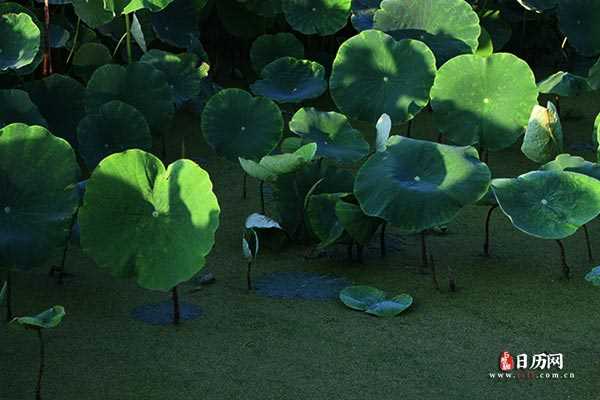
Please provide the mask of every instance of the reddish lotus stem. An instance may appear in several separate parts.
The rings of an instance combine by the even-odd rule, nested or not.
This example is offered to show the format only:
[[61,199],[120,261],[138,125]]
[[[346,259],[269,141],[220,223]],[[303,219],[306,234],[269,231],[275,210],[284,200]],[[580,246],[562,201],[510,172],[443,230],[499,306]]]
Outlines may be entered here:
[[49,35],[50,19],[50,15],[49,0],[44,0],[44,19],[45,41],[44,45],[43,66],[43,76],[47,76],[53,73],[51,57],[51,52]]

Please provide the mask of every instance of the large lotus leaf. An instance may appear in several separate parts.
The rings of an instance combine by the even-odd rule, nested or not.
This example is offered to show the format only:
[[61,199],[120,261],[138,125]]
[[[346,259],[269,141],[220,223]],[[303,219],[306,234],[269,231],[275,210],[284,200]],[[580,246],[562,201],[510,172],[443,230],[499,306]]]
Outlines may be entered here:
[[406,294],[402,294],[393,297],[393,298],[376,303],[368,307],[365,311],[368,314],[374,315],[378,317],[392,317],[396,316],[411,306],[413,302],[412,296]]
[[57,247],[63,245],[68,234],[71,218],[79,203],[75,185],[78,181],[79,169],[74,152],[66,141],[50,134],[45,128],[17,123],[0,129],[0,207],[0,266],[27,268],[36,267],[47,261]]
[[139,61],[148,63],[165,74],[168,83],[172,90],[176,104],[180,105],[199,94],[202,89],[202,80],[208,76],[209,66],[204,63],[200,65],[198,57],[194,54],[188,53],[178,54],[174,54],[159,50],[153,49],[144,54]]
[[86,109],[88,113],[96,113],[101,106],[112,100],[120,100],[138,109],[145,117],[153,133],[157,134],[168,127],[174,114],[174,100],[171,88],[164,73],[158,70],[148,63],[134,62],[125,67],[118,65],[111,64],[100,67],[94,72],[87,85],[86,101]]
[[53,307],[37,315],[14,318],[10,323],[12,326],[20,326],[29,329],[47,329],[57,327],[61,322],[66,314],[63,306],[54,306]]
[[590,282],[594,285],[596,286],[600,286],[600,266],[598,266],[594,268],[585,276],[586,281]]
[[325,112],[319,111],[314,108],[302,108],[296,112],[289,124],[290,130],[301,137],[304,143],[313,142],[317,144],[317,155],[323,157],[330,158],[340,162],[355,162],[365,157],[369,151],[369,145],[364,139],[360,131],[353,129],[345,115],[335,112]]
[[325,70],[323,66],[316,62],[305,60],[300,60],[290,57],[282,57],[272,62],[263,68],[261,72],[261,79],[250,86],[253,94],[266,97],[281,103],[299,103],[305,100],[316,98],[322,95],[327,90],[327,83],[325,79]]
[[87,167],[92,170],[108,155],[136,148],[148,151],[152,148],[152,138],[149,127],[143,115],[137,109],[121,101],[115,100],[101,106],[97,113],[88,115],[82,119],[77,128],[77,135],[79,143],[79,151]]
[[239,89],[225,89],[212,96],[206,105],[202,113],[202,130],[205,138],[217,154],[235,162],[239,157],[253,160],[257,160],[271,152],[276,146],[282,136],[283,122],[281,112],[276,104],[271,100],[260,97],[253,97],[249,93]]
[[497,51],[501,50],[508,42],[512,35],[512,30],[511,26],[502,16],[501,11],[492,9],[484,12],[480,17],[480,23],[483,29],[485,29],[489,34],[492,40],[494,50]]
[[259,74],[265,66],[282,57],[292,57],[301,60],[304,56],[304,45],[292,33],[282,32],[281,33],[261,35],[254,41],[250,50],[250,57],[254,70]]
[[340,110],[354,119],[375,123],[383,113],[387,113],[396,124],[411,120],[429,102],[429,93],[436,74],[435,57],[429,48],[422,42],[413,40],[396,41],[391,36],[376,30],[367,30],[345,41],[340,47],[334,62],[330,82],[331,96]]
[[479,17],[468,3],[463,0],[384,0],[375,14],[373,27],[389,34],[397,40],[404,39],[415,39],[426,43],[435,55],[439,66],[459,54],[474,53],[478,46],[478,39],[481,33]]
[[588,83],[593,90],[600,90],[600,58],[599,58],[589,71],[588,76]]
[[368,159],[358,172],[355,182],[354,193],[364,212],[368,215],[381,218],[409,233],[416,233],[450,222],[464,206],[475,203],[486,193],[490,182],[491,174],[487,166],[479,160],[477,152],[473,147],[457,147],[397,136],[393,136],[389,139],[386,151],[376,153]]
[[130,150],[125,152],[112,155],[103,160],[93,173],[87,185],[83,206],[80,210],[81,242],[85,251],[92,256],[98,266],[108,270],[115,276],[135,278],[141,287],[155,290],[168,291],[178,284],[188,280],[203,268],[206,257],[213,246],[215,233],[218,227],[220,210],[208,173],[190,160],[178,160],[165,168],[159,159],[141,150]]
[[530,11],[534,11],[540,13],[544,11],[549,10],[555,8],[558,4],[559,0],[517,0],[519,4],[520,4],[526,9]]
[[563,151],[563,137],[562,128],[557,110],[553,103],[548,102],[547,108],[536,105],[533,110],[530,118],[521,148],[522,152],[531,160],[538,163],[547,163],[553,159]]
[[537,103],[538,93],[533,73],[526,62],[509,53],[498,53],[486,58],[470,55],[459,56],[446,63],[438,72],[431,94],[431,103],[439,130],[454,143],[460,145],[472,145],[478,143],[487,150],[500,150],[513,144],[524,132],[532,109]]
[[559,17],[560,27],[563,32],[568,38],[570,44],[575,47],[578,52],[585,56],[593,56],[600,53],[600,23],[600,2],[596,0],[560,0],[558,13]]
[[[25,14],[29,16],[34,24],[36,25],[40,33],[38,51],[33,60],[25,65],[15,70],[18,75],[24,76],[33,73],[43,60],[43,44],[45,41],[45,36],[44,25],[37,17],[33,11],[15,2],[6,2],[4,3],[0,2],[0,16],[11,14]],[[5,38],[4,33],[0,38],[0,49],[12,47],[14,44],[12,41],[4,42]],[[12,39],[17,39],[11,34]],[[18,49],[18,51],[25,50],[23,49]]]
[[343,193],[338,193],[330,194],[327,193],[309,196],[306,212],[307,217],[312,231],[320,241],[319,248],[324,248],[333,244],[344,235],[344,228],[337,217],[336,212],[336,205],[339,200],[347,194]]
[[32,63],[39,51],[41,34],[39,29],[30,16],[24,13],[14,14],[15,13],[0,15],[0,71],[5,71],[11,69],[17,69],[23,67]]
[[90,28],[94,29],[110,22],[115,16],[112,12],[104,7],[105,3],[104,1],[76,0],[72,0],[74,10],[78,17],[87,24]]
[[179,48],[185,48],[190,45],[192,37],[196,37],[200,35],[199,27],[200,19],[200,12],[206,3],[206,0],[175,0],[162,10],[152,14],[151,19],[152,25],[157,35],[160,40]]
[[591,88],[586,78],[566,72],[560,71],[538,83],[538,92],[545,94],[552,94],[562,96],[576,96],[582,93],[589,92]]
[[10,89],[6,90],[0,90],[0,129],[7,125],[18,122],[30,125],[36,125],[47,126],[47,122],[40,113],[38,108],[31,100],[27,92],[17,89]]
[[580,173],[556,171],[534,171],[512,179],[494,179],[491,184],[501,209],[509,218],[516,228],[530,235],[545,239],[562,239],[575,233],[578,228],[594,219],[600,212],[600,181]]
[[274,155],[269,155],[262,158],[259,163],[252,160],[248,160],[240,157],[239,161],[242,168],[247,174],[261,181],[273,182],[281,175],[290,173],[300,168],[307,163],[313,160],[317,150],[317,145],[314,143],[309,143],[299,148],[293,152]]
[[91,42],[89,43],[85,43],[80,46],[74,54],[73,58],[72,67],[74,75],[86,81],[89,80],[95,70],[99,67],[112,62],[113,60],[112,56],[109,50],[105,45],[99,43]]
[[30,82],[25,85],[25,90],[28,92],[31,99],[37,106],[46,121],[51,132],[55,135],[66,139],[75,149],[77,146],[76,132],[78,123],[85,115],[85,106],[84,102],[85,94],[85,87],[80,83],[69,76],[57,74],[54,74],[43,79]]
[[364,246],[370,241],[378,228],[382,224],[382,219],[366,216],[359,205],[348,202],[342,199],[336,203],[335,209],[335,213],[339,222],[352,239]]
[[351,7],[351,0],[282,0],[282,8],[286,19],[292,28],[307,35],[316,34],[323,36],[334,34],[343,28],[347,22]]
[[380,5],[382,0],[352,0],[352,13],[351,20],[352,24],[357,31],[362,31],[367,30],[373,28],[374,16]]
[[573,156],[569,154],[560,154],[553,160],[543,165],[539,170],[548,171],[564,171],[577,172],[594,178],[600,180],[600,164],[590,162],[578,156]]
[[371,306],[384,300],[385,298],[385,293],[379,289],[368,286],[350,286],[342,290],[339,295],[340,300],[347,306],[352,309],[360,311],[366,311]]

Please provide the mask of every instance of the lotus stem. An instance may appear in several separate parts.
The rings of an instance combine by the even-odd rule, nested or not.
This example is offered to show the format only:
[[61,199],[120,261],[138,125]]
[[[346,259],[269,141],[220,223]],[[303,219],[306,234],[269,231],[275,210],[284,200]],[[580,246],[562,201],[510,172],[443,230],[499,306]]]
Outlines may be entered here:
[[412,119],[408,121],[407,132],[406,136],[409,138],[411,137],[413,121],[413,119]]
[[65,273],[65,269],[68,253],[70,246],[70,242],[72,238],[72,232],[76,221],[78,216],[79,208],[78,208],[71,220],[69,228],[69,232],[66,239],[63,249],[63,252],[60,267],[58,268],[52,267],[51,272],[52,276],[54,271],[58,270],[57,284],[63,285],[63,280]]
[[7,270],[6,281],[6,316],[6,321],[9,322],[11,321],[13,317],[12,306],[12,275],[10,270]]
[[49,0],[44,0],[44,34],[45,38],[44,43],[43,64],[43,68],[42,72],[43,76],[47,76],[53,73],[51,57],[51,51],[49,35],[50,21],[50,17]]
[[69,52],[68,56],[66,60],[66,64],[69,64],[74,54],[79,39],[81,20],[82,19],[78,17],[76,28],[73,40],[72,46]]
[[422,231],[420,235],[421,237],[421,247],[422,265],[422,269],[425,270],[429,267],[428,256],[427,244],[426,239],[426,235],[425,231]]
[[261,180],[259,186],[260,195],[261,211],[262,214],[265,214],[265,208],[264,189],[264,181]]
[[385,257],[387,252],[386,246],[385,235],[386,231],[387,221],[384,221],[381,227],[380,234],[380,251],[381,257]]
[[45,347],[43,338],[42,329],[38,327],[36,330],[39,341],[40,347],[40,361],[38,375],[36,390],[36,400],[41,400],[42,381],[43,377],[45,362]]
[[556,240],[557,243],[560,249],[561,262],[563,274],[566,279],[569,279],[570,275],[570,269],[567,263],[566,258],[565,248],[561,240]]
[[247,175],[244,171],[243,173],[243,177],[242,192],[242,199],[244,199],[244,201],[247,197]]
[[247,265],[247,287],[248,291],[251,291],[253,289],[251,275],[251,271],[252,263],[250,260]]
[[485,226],[485,241],[483,247],[484,255],[489,257],[490,255],[490,250],[489,252],[490,244],[490,222],[493,211],[499,206],[497,205],[492,205],[489,209],[486,217]]
[[179,325],[181,316],[180,313],[180,308],[178,291],[178,287],[176,285],[172,290],[173,313],[173,325]]
[[592,262],[593,260],[593,256],[591,242],[589,232],[587,226],[587,224],[584,224],[583,227],[583,231],[584,231],[587,249],[588,255],[588,261]]
[[450,292],[455,292],[456,290],[456,281],[453,269],[449,266],[448,269],[448,284]]
[[133,61],[132,50],[131,29],[131,22],[129,16],[129,14],[125,14],[124,17],[125,17],[126,35],[126,42],[127,54],[128,62],[130,65]]
[[434,289],[435,289],[438,291],[440,291],[440,287],[437,278],[436,270],[433,255],[430,254],[429,258],[431,266],[432,276],[432,281]]
[[561,111],[560,100],[560,96],[556,95],[554,99],[556,103],[556,109],[559,119],[561,116]]

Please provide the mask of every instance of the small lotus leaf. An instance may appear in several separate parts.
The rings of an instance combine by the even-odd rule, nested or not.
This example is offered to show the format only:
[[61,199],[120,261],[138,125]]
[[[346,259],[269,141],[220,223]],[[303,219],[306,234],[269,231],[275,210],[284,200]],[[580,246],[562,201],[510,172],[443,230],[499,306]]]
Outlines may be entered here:
[[88,81],[96,69],[104,65],[112,62],[113,58],[108,48],[104,45],[100,43],[91,42],[89,43],[85,43],[80,46],[74,54],[72,66],[74,75],[86,81]]
[[28,316],[15,318],[9,323],[12,325],[16,325],[21,326],[27,329],[47,329],[57,327],[62,321],[66,314],[64,308],[64,307],[57,305],[35,316]]
[[242,168],[247,174],[262,181],[273,182],[281,175],[290,173],[300,168],[307,163],[313,160],[316,153],[317,147],[316,143],[310,143],[298,148],[295,152],[264,156],[259,163],[252,160],[243,159],[240,156],[239,161]]
[[385,299],[385,293],[382,291],[376,288],[368,286],[351,286],[343,289],[339,295],[340,300],[347,306],[352,309],[361,311],[365,311],[374,304],[377,304]]
[[39,28],[28,14],[22,13],[9,13],[0,15],[0,71],[13,70],[21,68],[30,64],[33,62],[39,50],[41,34]]
[[344,228],[340,222],[336,214],[336,205],[339,200],[347,194],[341,193],[330,194],[326,193],[309,196],[306,213],[311,229],[320,241],[319,248],[324,248],[333,244],[343,236]]
[[323,36],[334,34],[343,28],[347,23],[351,7],[351,0],[282,0],[282,8],[287,21],[293,29],[298,31],[307,35],[316,34]]
[[411,306],[413,302],[412,296],[405,294],[394,296],[394,297],[388,300],[386,300],[373,304],[365,310],[366,313],[380,317],[392,317],[396,316]]
[[591,88],[586,78],[566,72],[560,71],[538,83],[538,89],[540,93],[547,94],[551,94],[568,97],[569,96],[576,96],[591,90]]
[[38,108],[31,100],[28,93],[19,89],[8,89],[4,90],[0,90],[0,129],[12,123],[22,123],[30,125],[34,125],[47,126],[47,122],[40,113]]
[[563,136],[561,124],[557,110],[553,103],[548,102],[547,108],[536,105],[532,112],[524,138],[521,150],[528,158],[537,163],[545,163],[552,160],[563,151]]
[[377,152],[385,151],[387,141],[389,138],[392,125],[391,119],[388,115],[383,113],[379,119],[376,124],[376,142],[375,147]]
[[600,266],[598,266],[594,268],[585,276],[586,281],[590,282],[594,285],[596,286],[600,286]]
[[253,43],[250,52],[250,57],[254,70],[259,74],[265,66],[282,57],[292,57],[298,59],[303,59],[304,55],[304,45],[292,33],[284,32],[271,35],[269,34],[259,36]]
[[353,240],[362,245],[366,246],[372,238],[378,228],[382,224],[382,219],[367,216],[362,210],[359,205],[348,202],[344,199],[340,199],[335,206],[335,213],[338,220],[344,229]]
[[245,229],[282,229],[279,223],[273,219],[267,216],[257,213],[253,213],[246,218],[245,225]]

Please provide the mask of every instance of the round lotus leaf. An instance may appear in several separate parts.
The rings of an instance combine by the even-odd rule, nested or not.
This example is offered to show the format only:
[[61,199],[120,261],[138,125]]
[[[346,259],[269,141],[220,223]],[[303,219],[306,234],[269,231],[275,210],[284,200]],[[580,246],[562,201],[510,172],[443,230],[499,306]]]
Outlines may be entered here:
[[487,166],[479,160],[477,152],[473,147],[457,147],[397,136],[393,136],[389,139],[386,151],[376,153],[368,159],[358,172],[355,180],[354,193],[365,213],[370,216],[381,218],[408,233],[415,233],[449,223],[464,206],[477,202],[488,191],[491,175]]
[[546,163],[552,160],[563,151],[563,137],[562,128],[557,110],[553,103],[548,102],[547,108],[536,105],[533,110],[525,133],[521,151],[531,160],[538,163]]
[[112,100],[119,100],[136,108],[144,115],[153,133],[158,133],[167,128],[171,122],[174,112],[174,100],[171,88],[164,73],[158,70],[148,63],[135,62],[125,66],[111,64],[98,67],[88,82],[85,102],[87,112],[91,114],[97,112],[101,106]]
[[93,42],[89,43],[85,43],[78,48],[73,57],[72,69],[74,74],[85,81],[89,80],[93,73],[97,68],[106,64],[109,64],[114,60],[108,48],[102,44]]
[[586,281],[590,282],[594,285],[596,286],[600,286],[600,266],[598,266],[594,268],[585,276]]
[[572,156],[569,154],[561,154],[553,160],[543,165],[539,170],[548,171],[560,171],[575,172],[589,176],[596,179],[600,180],[600,165],[596,163],[590,162],[578,156]]
[[364,311],[368,314],[374,315],[378,317],[392,317],[396,316],[411,306],[413,302],[412,296],[405,294],[400,294],[388,300],[385,300],[371,305]]
[[136,148],[148,151],[152,148],[152,138],[150,129],[143,115],[135,108],[120,101],[112,101],[101,106],[97,113],[88,115],[82,119],[77,128],[77,135],[79,143],[79,152],[87,167],[92,170],[106,157],[112,154]]
[[27,92],[17,89],[9,89],[5,90],[0,90],[0,129],[7,125],[18,122],[30,125],[36,125],[47,126],[47,122],[40,113],[38,108],[31,100]]
[[420,41],[410,40],[397,41],[385,33],[375,30],[367,30],[345,41],[340,47],[334,62],[330,82],[331,96],[340,110],[351,117],[374,124],[383,113],[387,113],[396,124],[410,120],[428,104],[430,90],[436,74],[435,57],[429,48]]
[[202,80],[208,76],[209,66],[204,63],[200,64],[198,57],[193,53],[174,54],[159,50],[153,49],[144,54],[139,61],[148,63],[157,69],[163,72],[168,83],[172,90],[174,100],[178,106],[189,100],[193,97],[199,94],[202,89]]
[[351,7],[351,0],[282,0],[282,8],[287,21],[293,29],[307,35],[316,34],[323,36],[331,35],[344,28],[347,22]]
[[0,71],[5,71],[11,69],[17,69],[23,67],[32,63],[39,51],[41,34],[39,29],[30,16],[24,13],[14,14],[8,14],[0,15]]
[[368,286],[351,286],[343,289],[339,295],[340,300],[347,306],[352,309],[362,311],[366,311],[369,307],[382,301],[385,299],[385,294],[382,290]]
[[370,217],[364,214],[359,205],[348,202],[344,199],[342,199],[336,203],[335,210],[336,216],[339,222],[352,239],[361,245],[366,246],[372,238],[376,231],[382,223],[382,219]]
[[520,4],[526,9],[530,11],[534,11],[540,13],[544,11],[549,10],[555,8],[558,4],[559,0],[517,0],[519,4]]
[[502,16],[501,12],[498,10],[486,10],[480,17],[480,23],[483,29],[484,29],[490,34],[495,51],[501,50],[509,41],[512,35],[512,30],[511,26]]
[[67,237],[72,216],[79,204],[76,186],[78,179],[79,169],[74,152],[66,141],[52,135],[44,127],[15,123],[0,129],[0,207],[0,266],[6,267],[33,268],[46,262],[58,246],[63,246]]
[[84,102],[85,94],[85,87],[75,79],[65,75],[55,74],[43,79],[30,82],[25,85],[25,90],[28,92],[31,99],[37,106],[40,112],[48,124],[49,130],[55,135],[66,139],[75,149],[77,146],[77,140],[76,135],[78,122],[85,116],[85,106]]
[[373,29],[373,22],[376,11],[378,10],[382,0],[352,0],[351,8],[352,12],[351,20],[352,24],[357,31],[362,31],[370,29]]
[[512,179],[494,179],[491,184],[500,207],[516,228],[532,236],[544,239],[562,239],[571,235],[576,232],[578,228],[594,219],[600,212],[600,181],[580,173],[555,171],[534,171]]
[[330,194],[326,193],[309,196],[306,213],[312,232],[316,235],[320,242],[318,248],[324,248],[330,246],[340,239],[344,233],[344,229],[336,215],[336,205],[339,200],[347,194],[341,193]]
[[12,326],[17,325],[29,329],[47,329],[57,327],[61,322],[66,314],[63,306],[54,306],[53,307],[37,315],[14,318],[10,323]]
[[282,57],[292,57],[301,60],[304,56],[304,45],[292,33],[282,32],[281,33],[261,35],[254,41],[250,50],[250,57],[254,70],[259,74],[265,66]]
[[178,48],[185,48],[189,46],[192,38],[200,35],[199,27],[200,21],[200,12],[206,4],[206,0],[175,0],[162,10],[151,15],[151,22],[155,32],[160,40]]
[[242,168],[248,175],[262,181],[273,182],[281,175],[290,173],[300,168],[307,163],[313,160],[317,150],[317,145],[314,143],[309,143],[299,148],[292,153],[288,153],[273,155],[269,155],[262,158],[259,163],[252,160],[248,160],[240,157],[239,161]]
[[600,23],[600,3],[596,0],[560,0],[558,14],[560,27],[562,31],[567,37],[570,44],[580,53],[585,56],[592,56],[600,54]]
[[600,90],[600,58],[599,58],[589,71],[588,78],[588,83],[593,90]]
[[473,53],[477,50],[479,44],[478,39],[481,32],[479,17],[470,4],[463,0],[383,0],[380,5],[380,9],[375,13],[373,28],[386,32],[397,40],[406,39],[420,40],[429,46],[435,55],[439,65],[460,54]]
[[70,32],[64,27],[57,24],[51,24],[48,31],[49,39],[49,43],[50,47],[55,48],[62,48],[66,47],[66,45],[70,38]]
[[575,96],[592,90],[586,78],[581,77],[567,72],[559,71],[538,83],[538,91],[543,94],[552,94],[560,96]]
[[532,109],[537,103],[538,92],[533,73],[526,62],[509,53],[497,53],[485,58],[472,55],[463,55],[450,60],[439,70],[431,92],[431,103],[438,128],[452,142],[459,145],[467,145],[480,144],[483,148],[493,151],[505,148],[513,144],[524,132]]
[[282,57],[272,62],[263,68],[261,72],[261,79],[250,86],[253,94],[266,97],[281,103],[299,103],[305,100],[316,98],[322,95],[327,90],[327,83],[325,79],[325,70],[323,66],[318,63],[307,60],[300,60],[290,57]]
[[81,228],[81,244],[85,251],[90,254],[100,268],[107,269],[115,277],[134,278],[142,288],[166,291],[191,278],[203,268],[206,257],[214,245],[214,237],[219,224],[220,209],[208,173],[190,160],[178,160],[165,168],[160,160],[151,154],[136,149],[112,155],[104,159],[94,171],[88,183],[79,216]]
[[226,30],[233,36],[244,38],[253,38],[265,33],[266,27],[268,24],[268,20],[260,16],[249,10],[242,3],[235,0],[217,0],[216,5],[219,18]]
[[235,162],[240,157],[247,159],[256,160],[270,153],[277,145],[282,135],[283,123],[281,112],[276,104],[271,100],[260,97],[254,97],[247,92],[239,89],[225,89],[212,96],[206,105],[202,113],[202,129],[204,137],[217,154]]
[[482,26],[481,33],[479,39],[479,45],[475,54],[482,57],[487,57],[493,54],[494,51],[492,39],[488,32]]
[[317,144],[317,155],[323,157],[333,159],[340,162],[355,162],[365,157],[369,151],[369,145],[364,139],[360,131],[353,129],[345,115],[335,112],[327,112],[319,111],[314,108],[302,108],[295,113],[289,125],[291,131],[301,137],[304,143],[313,142]]
[[[26,64],[15,70],[18,75],[22,76],[32,74],[40,64],[43,58],[43,44],[45,40],[44,24],[39,20],[33,11],[15,2],[0,2],[0,18],[5,15],[14,14],[24,14],[28,15],[33,23],[37,26],[39,34],[38,51],[32,60]],[[15,51],[20,52],[24,50],[23,56],[29,58],[28,50],[30,45],[12,33],[7,35],[3,32],[0,36],[0,49],[8,51],[15,58]],[[13,48],[14,44],[13,39],[19,40],[26,47]],[[35,36],[35,32],[27,28],[24,34],[28,36],[29,32]],[[2,61],[3,54],[0,54],[0,65],[2,65]],[[11,40],[5,42],[9,37]],[[6,22],[1,24],[6,26]],[[17,24],[21,27],[24,25]],[[24,20],[20,17],[19,20]],[[29,26],[28,22],[26,25]],[[1,66],[0,71],[2,71]]]
[[94,29],[110,22],[115,16],[111,11],[105,8],[105,2],[100,1],[80,0],[71,0],[76,14],[83,21],[91,28]]

